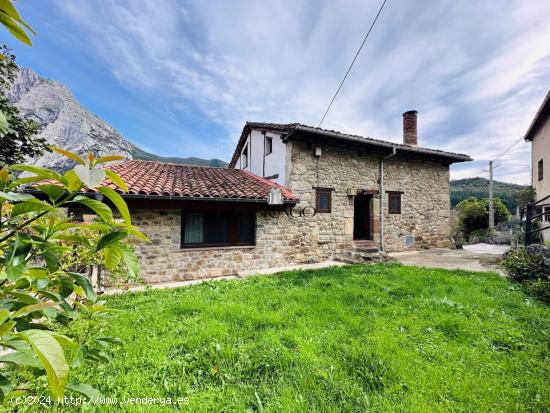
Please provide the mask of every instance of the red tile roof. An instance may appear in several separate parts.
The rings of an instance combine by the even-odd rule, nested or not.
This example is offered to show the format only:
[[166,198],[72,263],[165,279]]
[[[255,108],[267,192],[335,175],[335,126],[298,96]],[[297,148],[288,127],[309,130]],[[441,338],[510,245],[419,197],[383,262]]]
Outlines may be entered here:
[[[134,160],[129,160],[107,167],[120,175],[127,185],[131,195],[165,196],[178,197],[185,199],[193,198],[239,200],[266,201],[272,188],[280,188],[284,202],[295,203],[299,200],[291,191],[284,187],[246,171],[233,169],[163,163],[154,161]],[[106,180],[107,185],[114,189],[118,188],[110,180]]]

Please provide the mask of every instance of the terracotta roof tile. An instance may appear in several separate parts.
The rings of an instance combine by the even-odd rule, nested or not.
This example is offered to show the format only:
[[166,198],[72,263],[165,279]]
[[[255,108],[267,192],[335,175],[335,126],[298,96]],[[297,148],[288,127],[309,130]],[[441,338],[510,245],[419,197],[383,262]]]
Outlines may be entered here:
[[[131,195],[142,195],[205,198],[235,200],[233,199],[260,200],[266,200],[272,188],[280,188],[284,202],[297,202],[298,198],[287,188],[243,170],[164,163],[154,161],[134,160],[130,160],[111,165],[108,168],[119,174],[126,183]],[[110,180],[106,180],[107,186],[114,189],[118,188]]]

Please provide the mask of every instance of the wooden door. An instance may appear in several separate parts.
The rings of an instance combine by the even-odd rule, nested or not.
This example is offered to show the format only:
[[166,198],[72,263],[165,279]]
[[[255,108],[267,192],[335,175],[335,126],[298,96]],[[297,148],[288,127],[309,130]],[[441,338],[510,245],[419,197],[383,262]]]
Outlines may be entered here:
[[370,201],[370,195],[359,194],[354,197],[354,229],[353,236],[355,240],[366,240],[371,239],[371,230]]

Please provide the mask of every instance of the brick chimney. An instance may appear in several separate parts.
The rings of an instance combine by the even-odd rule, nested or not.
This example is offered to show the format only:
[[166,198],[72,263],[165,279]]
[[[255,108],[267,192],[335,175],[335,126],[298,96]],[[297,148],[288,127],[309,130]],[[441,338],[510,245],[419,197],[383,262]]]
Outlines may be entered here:
[[411,110],[403,113],[403,143],[409,145],[417,145],[417,110]]

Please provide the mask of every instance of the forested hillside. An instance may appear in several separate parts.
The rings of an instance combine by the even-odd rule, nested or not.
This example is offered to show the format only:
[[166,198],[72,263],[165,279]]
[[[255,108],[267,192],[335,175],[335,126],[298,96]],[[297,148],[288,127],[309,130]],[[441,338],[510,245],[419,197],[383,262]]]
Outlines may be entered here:
[[[451,206],[453,207],[461,201],[469,197],[482,198],[488,198],[488,179],[479,177],[471,178],[456,180],[451,180],[450,185]],[[517,201],[516,201],[515,197],[518,192],[528,187],[526,186],[498,181],[494,181],[494,196],[501,199],[512,213],[515,213]]]

